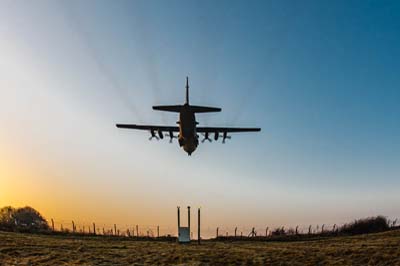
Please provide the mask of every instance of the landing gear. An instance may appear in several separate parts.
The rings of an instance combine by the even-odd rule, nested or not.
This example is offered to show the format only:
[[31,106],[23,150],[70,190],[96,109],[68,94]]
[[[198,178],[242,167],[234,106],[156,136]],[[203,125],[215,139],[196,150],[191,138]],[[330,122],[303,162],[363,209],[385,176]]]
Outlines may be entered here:
[[180,138],[179,137],[178,141],[181,148],[184,144],[184,139]]

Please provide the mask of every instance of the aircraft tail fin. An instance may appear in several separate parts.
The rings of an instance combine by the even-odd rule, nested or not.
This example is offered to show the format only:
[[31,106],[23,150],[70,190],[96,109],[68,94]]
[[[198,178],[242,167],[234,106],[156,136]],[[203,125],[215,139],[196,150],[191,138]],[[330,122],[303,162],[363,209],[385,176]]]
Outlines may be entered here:
[[[186,87],[185,85],[186,91],[186,99],[185,106],[189,106],[193,113],[197,113],[216,112],[220,112],[221,108],[212,107],[200,106],[195,106],[189,105],[189,81],[187,76],[186,78]],[[180,113],[182,108],[183,108],[183,105],[162,105],[158,106],[153,106],[153,110],[165,111],[170,112],[175,112]]]
[[188,77],[186,77],[186,104],[189,104],[189,84]]

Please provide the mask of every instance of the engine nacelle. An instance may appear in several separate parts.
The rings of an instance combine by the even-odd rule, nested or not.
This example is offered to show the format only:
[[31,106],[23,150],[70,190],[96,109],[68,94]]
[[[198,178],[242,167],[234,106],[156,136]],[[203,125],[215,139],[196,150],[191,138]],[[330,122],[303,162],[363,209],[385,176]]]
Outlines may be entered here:
[[163,139],[164,137],[163,132],[160,130],[158,130],[158,135],[160,139]]
[[217,141],[219,137],[219,132],[215,132],[214,136],[214,140]]
[[231,137],[232,136],[228,136],[226,131],[224,132],[222,137],[223,137],[222,143],[225,143],[226,139],[230,139]]

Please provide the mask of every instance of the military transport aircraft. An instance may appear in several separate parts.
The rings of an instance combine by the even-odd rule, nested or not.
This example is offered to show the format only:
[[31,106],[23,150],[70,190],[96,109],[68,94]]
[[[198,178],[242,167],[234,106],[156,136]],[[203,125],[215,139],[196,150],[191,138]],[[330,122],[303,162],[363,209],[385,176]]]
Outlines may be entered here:
[[195,118],[195,113],[220,112],[221,108],[210,107],[191,105],[189,103],[189,86],[188,77],[186,77],[186,101],[184,105],[173,105],[153,106],[153,110],[165,111],[170,112],[175,112],[180,114],[178,123],[178,126],[141,125],[131,124],[116,124],[117,128],[122,128],[144,130],[149,130],[151,134],[150,140],[154,138],[158,140],[164,138],[163,132],[166,132],[170,138],[171,143],[174,137],[175,139],[174,132],[179,132],[178,138],[179,145],[187,152],[189,156],[195,151],[199,143],[197,133],[201,133],[205,136],[202,142],[206,140],[211,141],[208,134],[214,134],[214,140],[217,141],[221,134],[223,144],[225,140],[231,138],[227,133],[248,132],[253,132],[260,131],[260,128],[242,128],[220,127],[197,127],[198,123]]

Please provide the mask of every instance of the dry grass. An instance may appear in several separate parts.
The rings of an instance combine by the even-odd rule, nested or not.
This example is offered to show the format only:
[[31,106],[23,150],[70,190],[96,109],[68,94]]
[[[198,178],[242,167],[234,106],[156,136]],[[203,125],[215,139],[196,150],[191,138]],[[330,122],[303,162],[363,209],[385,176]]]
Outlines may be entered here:
[[329,238],[300,242],[220,242],[204,241],[200,247],[196,244],[180,245],[176,243],[166,242],[139,241],[94,237],[77,237],[22,234],[16,233],[0,232],[0,265],[400,265],[400,230],[390,232],[358,236]]

